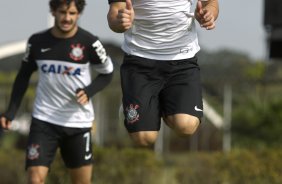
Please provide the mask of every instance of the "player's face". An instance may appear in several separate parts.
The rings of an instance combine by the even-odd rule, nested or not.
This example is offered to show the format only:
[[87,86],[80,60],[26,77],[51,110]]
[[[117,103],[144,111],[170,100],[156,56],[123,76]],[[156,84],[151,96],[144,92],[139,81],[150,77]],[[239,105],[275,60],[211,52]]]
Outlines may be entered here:
[[77,28],[77,22],[80,14],[79,13],[76,7],[74,2],[72,1],[69,6],[65,5],[62,6],[57,9],[56,11],[52,12],[53,15],[55,19],[55,23],[54,28],[58,34],[62,34],[65,36],[69,35],[73,35]]

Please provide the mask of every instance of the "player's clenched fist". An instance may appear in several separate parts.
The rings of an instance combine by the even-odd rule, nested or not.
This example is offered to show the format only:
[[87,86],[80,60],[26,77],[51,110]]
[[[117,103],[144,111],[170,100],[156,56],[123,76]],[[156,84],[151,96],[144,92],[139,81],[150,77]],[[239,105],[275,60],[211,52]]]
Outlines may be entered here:
[[6,118],[7,117],[1,116],[0,117],[0,123],[1,129],[2,127],[5,131],[6,130],[10,129],[11,125],[11,121]]
[[131,0],[126,0],[126,2],[121,2],[111,3],[109,12],[108,13],[108,22],[110,27],[113,31],[121,33],[126,31],[132,27],[132,25],[134,18],[134,12]]

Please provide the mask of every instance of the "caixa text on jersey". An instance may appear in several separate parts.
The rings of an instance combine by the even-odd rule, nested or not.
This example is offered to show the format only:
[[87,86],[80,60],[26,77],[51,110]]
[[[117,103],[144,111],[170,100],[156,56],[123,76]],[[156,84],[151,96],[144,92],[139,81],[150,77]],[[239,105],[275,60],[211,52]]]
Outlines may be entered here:
[[42,72],[45,73],[64,74],[62,75],[73,75],[71,76],[81,75],[81,68],[75,68],[72,66],[59,65],[51,64],[50,65],[46,64],[42,64],[41,67],[40,66]]

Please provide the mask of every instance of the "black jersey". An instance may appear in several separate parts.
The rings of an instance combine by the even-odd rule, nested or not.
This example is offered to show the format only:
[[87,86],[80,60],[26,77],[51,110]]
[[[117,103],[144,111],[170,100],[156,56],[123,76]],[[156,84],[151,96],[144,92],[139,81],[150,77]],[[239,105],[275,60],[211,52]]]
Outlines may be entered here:
[[40,120],[67,127],[75,127],[79,128],[86,127],[91,127],[94,119],[94,109],[91,101],[85,105],[80,105],[76,100],[76,90],[85,88],[87,86],[91,83],[91,65],[93,65],[95,70],[100,73],[105,74],[111,73],[113,70],[113,65],[103,46],[97,37],[79,27],[77,32],[73,37],[65,39],[54,37],[51,33],[51,29],[32,35],[28,41],[26,53],[23,59],[23,64],[28,66],[29,69],[35,70],[37,69],[39,73],[39,78],[33,112],[33,117],[34,117]]

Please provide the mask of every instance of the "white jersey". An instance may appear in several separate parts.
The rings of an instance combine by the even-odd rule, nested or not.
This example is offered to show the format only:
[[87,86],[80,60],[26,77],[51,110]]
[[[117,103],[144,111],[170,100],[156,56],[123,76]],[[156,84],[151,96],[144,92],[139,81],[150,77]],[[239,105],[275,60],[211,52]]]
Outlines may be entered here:
[[50,123],[66,127],[81,128],[86,128],[91,127],[94,119],[94,110],[91,100],[86,105],[82,105],[77,102],[76,93],[77,89],[82,89],[91,84],[92,80],[91,75],[91,65],[99,73],[107,74],[113,72],[113,65],[109,56],[107,56],[104,48],[96,36],[92,35],[79,27],[78,31],[74,37],[66,39],[62,39],[56,38],[51,35],[50,30],[34,35],[29,39],[27,52],[23,62],[30,65],[30,67],[38,68],[39,76],[39,80],[37,86],[36,96],[32,116],[40,120]]
[[132,0],[133,7],[135,12],[135,17],[132,28],[125,32],[125,40],[122,46],[122,49],[129,54],[151,59],[164,60],[176,60],[190,58],[194,56],[200,49],[197,36],[194,18],[194,14],[192,11],[192,4],[193,0]]
[[[33,113],[33,117],[45,121],[62,126],[69,127],[91,127],[94,119],[94,112],[92,104],[92,101],[90,101],[85,105],[81,105],[76,102],[76,95],[75,93],[78,88],[83,88],[91,83],[90,73],[89,68],[89,63],[81,65],[82,64],[69,63],[53,60],[38,60],[37,63],[39,70],[39,82],[37,86],[36,96],[34,106]],[[70,74],[62,74],[66,72]],[[75,74],[75,72],[79,73],[79,75]]]

